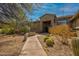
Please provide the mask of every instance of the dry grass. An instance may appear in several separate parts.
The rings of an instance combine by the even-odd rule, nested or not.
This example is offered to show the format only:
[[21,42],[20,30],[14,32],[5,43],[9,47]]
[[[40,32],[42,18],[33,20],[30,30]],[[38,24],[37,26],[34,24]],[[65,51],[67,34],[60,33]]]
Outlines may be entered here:
[[[40,42],[47,54],[47,55],[52,56],[72,56],[73,54],[72,49],[67,45],[62,44],[58,39],[60,39],[56,36],[52,36],[55,44],[54,45],[53,47],[47,47],[47,46],[44,41],[44,39],[43,41],[44,35],[40,35],[42,36],[38,36],[38,38]],[[61,37],[60,38],[61,40]]]
[[5,36],[0,36],[0,56],[15,56],[19,55],[20,52],[23,46],[24,42],[22,42],[24,37],[23,36],[15,35],[3,35]]
[[63,25],[59,25],[54,27],[49,28],[49,33],[62,36],[66,38],[72,38],[70,37],[75,36],[75,32],[71,32],[71,29],[68,25],[64,24]]

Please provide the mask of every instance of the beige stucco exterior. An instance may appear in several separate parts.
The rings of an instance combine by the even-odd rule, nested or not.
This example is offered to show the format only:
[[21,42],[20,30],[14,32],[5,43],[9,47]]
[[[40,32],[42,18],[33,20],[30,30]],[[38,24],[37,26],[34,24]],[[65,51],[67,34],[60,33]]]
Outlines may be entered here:
[[[53,27],[58,25],[58,22],[56,21],[63,19],[63,20],[66,19],[67,20],[71,18],[73,16],[68,16],[56,17],[56,15],[54,14],[46,14],[42,16],[41,16],[39,21],[37,21],[33,22],[33,25],[31,26],[31,30],[35,32],[45,32],[43,31],[44,29],[44,23],[47,22],[47,23],[50,22],[50,26],[48,27]],[[48,23],[47,27],[49,25]]]
[[79,37],[79,13],[76,14],[72,17],[70,23],[70,27],[73,28],[71,29],[75,31],[78,37]]
[[31,26],[31,31],[36,32],[40,32],[41,31],[40,27],[41,29],[40,22],[34,22]]
[[41,29],[41,33],[43,30],[43,22],[47,22],[50,21],[50,23],[51,27],[55,26],[56,22],[55,23],[56,15],[52,14],[46,14],[40,18],[40,23],[41,27],[40,25]]
[[31,27],[32,31],[37,32],[43,32],[43,22],[47,22],[50,21],[51,26],[54,26],[55,24],[55,20],[56,16],[53,14],[47,14],[43,15],[41,18],[40,16],[40,20],[33,23],[32,28]]

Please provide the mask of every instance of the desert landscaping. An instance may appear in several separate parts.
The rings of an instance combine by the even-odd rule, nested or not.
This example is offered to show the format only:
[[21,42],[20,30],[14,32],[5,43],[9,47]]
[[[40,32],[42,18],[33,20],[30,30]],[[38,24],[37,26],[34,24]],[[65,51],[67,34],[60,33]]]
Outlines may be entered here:
[[[78,9],[73,13],[75,14],[72,14],[73,12],[71,14],[66,14],[66,12],[63,13],[67,15],[63,15],[62,11],[61,13],[61,4],[55,4],[57,7],[60,6],[59,8],[60,8],[60,9],[57,9],[57,10],[58,11],[53,10],[56,12],[58,13],[54,13],[50,12],[53,11],[51,8],[54,8],[49,6],[52,6],[53,4],[48,4],[50,3],[43,5],[44,4],[39,4],[33,3],[35,4],[28,3],[30,4],[26,3],[18,3],[20,4],[14,3],[15,4],[11,3],[11,4],[6,3],[2,3],[1,5],[0,3],[0,56],[79,56],[79,13]],[[43,10],[41,11],[40,9],[45,9]],[[46,8],[48,9],[46,11],[45,7]],[[62,5],[66,6],[63,4],[62,4]],[[71,5],[73,4],[68,5],[71,6]],[[71,11],[67,12],[69,13]],[[48,11],[49,13],[46,12]],[[58,15],[60,14],[61,16]],[[37,16],[40,15],[39,17]],[[76,5],[75,3],[74,5]],[[76,7],[78,7],[77,5]],[[51,10],[49,10],[50,8]],[[34,12],[36,13],[33,13]],[[37,17],[39,18],[36,18]]]
[[24,44],[24,42],[22,42],[24,38],[24,36],[18,35],[4,35],[2,36],[1,34],[0,39],[0,56],[9,56],[7,55],[12,56],[13,55],[14,56],[19,55]]

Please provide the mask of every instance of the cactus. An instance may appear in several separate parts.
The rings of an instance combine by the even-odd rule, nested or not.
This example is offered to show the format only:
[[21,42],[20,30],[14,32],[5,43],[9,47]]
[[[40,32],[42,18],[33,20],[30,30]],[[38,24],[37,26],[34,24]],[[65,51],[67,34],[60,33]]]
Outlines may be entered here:
[[79,56],[79,38],[74,38],[71,43],[72,43],[72,49],[75,56]]

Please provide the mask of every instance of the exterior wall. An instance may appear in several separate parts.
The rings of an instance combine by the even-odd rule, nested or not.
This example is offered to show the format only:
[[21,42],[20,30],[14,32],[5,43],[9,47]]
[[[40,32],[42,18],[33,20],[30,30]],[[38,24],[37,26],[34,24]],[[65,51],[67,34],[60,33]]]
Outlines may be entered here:
[[[59,21],[64,19],[69,20],[71,18],[66,17],[62,17],[64,16],[57,18],[56,15],[52,14],[47,14],[43,15],[41,18],[40,16],[40,21],[38,22],[34,22],[34,24],[32,26],[32,31],[37,32],[43,32],[43,22],[47,22],[50,21],[51,23],[51,27],[53,27],[57,25],[58,21],[59,19]],[[73,21],[73,23],[74,23],[74,22]],[[79,23],[78,22],[78,24],[79,24]]]
[[40,32],[41,31],[40,28],[40,22],[35,22],[37,23],[33,23],[31,27],[31,31],[36,32]]
[[74,28],[79,27],[79,18],[75,19],[73,19],[75,20],[70,23],[72,27],[72,28],[76,29]]
[[78,37],[79,37],[79,18],[75,20],[76,23],[75,24],[77,28],[76,32]]
[[45,22],[50,21],[51,23],[52,28],[54,25],[55,27],[55,19],[56,19],[55,15],[51,15],[49,14],[47,15],[46,15],[40,18],[41,19],[40,22],[41,33],[43,30],[43,22]]
[[79,18],[74,18],[70,23],[70,25],[72,29],[72,31],[73,29],[75,33],[76,31],[76,33],[79,38]]
[[77,19],[76,20],[76,27],[79,27],[79,18]]
[[38,32],[43,32],[43,22],[47,22],[50,21],[51,22],[51,26],[54,26],[55,24],[55,17],[56,19],[55,15],[49,14],[47,14],[45,15],[41,17],[40,16],[40,21],[38,22],[34,22],[32,26],[31,27],[31,31]]
[[57,25],[66,24],[68,24],[70,18],[66,18],[62,17],[63,18],[57,18]]

